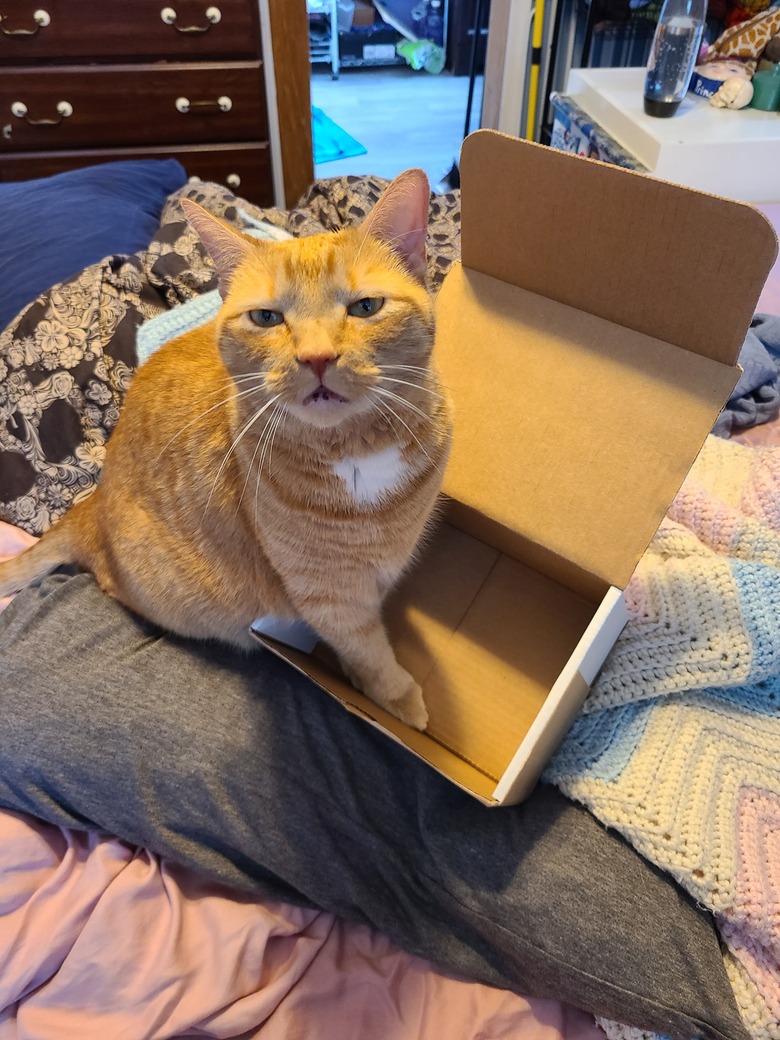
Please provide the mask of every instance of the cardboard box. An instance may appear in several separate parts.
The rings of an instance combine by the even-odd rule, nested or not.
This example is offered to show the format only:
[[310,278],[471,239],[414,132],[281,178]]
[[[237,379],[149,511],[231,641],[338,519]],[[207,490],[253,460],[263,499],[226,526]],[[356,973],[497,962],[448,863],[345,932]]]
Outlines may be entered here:
[[[453,453],[445,476],[446,514],[414,568],[388,604],[386,619],[399,660],[421,681],[431,718],[427,733],[414,732],[359,694],[322,657],[266,644],[355,711],[488,805],[513,804],[526,795],[574,717],[626,618],[622,591],[738,378],[737,358],[764,280],[776,255],[777,241],[770,223],[753,208],[485,130],[468,137],[462,151],[462,261],[449,272],[438,299],[437,358],[456,407]],[[733,242],[751,244],[734,252]]]

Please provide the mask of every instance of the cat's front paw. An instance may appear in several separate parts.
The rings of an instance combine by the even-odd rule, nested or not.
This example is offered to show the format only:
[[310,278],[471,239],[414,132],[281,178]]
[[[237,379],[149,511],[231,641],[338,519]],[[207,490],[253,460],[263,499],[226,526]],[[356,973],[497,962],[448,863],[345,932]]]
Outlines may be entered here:
[[425,730],[428,722],[428,713],[424,701],[422,691],[418,684],[412,680],[410,687],[401,697],[386,704],[387,710],[401,720],[410,726],[421,731]]
[[423,730],[427,727],[428,715],[420,686],[408,672],[398,664],[391,675],[383,676],[381,680],[366,680],[342,662],[342,669],[353,686],[400,720],[418,730]]
[[397,672],[376,698],[386,710],[407,724],[418,730],[424,730],[428,722],[428,714],[420,686],[407,671],[399,666]]

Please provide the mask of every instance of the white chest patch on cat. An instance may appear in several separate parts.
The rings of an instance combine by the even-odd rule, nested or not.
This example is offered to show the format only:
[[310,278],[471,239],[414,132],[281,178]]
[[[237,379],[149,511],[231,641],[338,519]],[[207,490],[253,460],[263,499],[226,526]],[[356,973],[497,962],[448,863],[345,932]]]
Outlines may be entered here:
[[343,479],[348,490],[356,500],[362,503],[376,504],[380,499],[393,491],[402,484],[408,473],[408,466],[402,458],[400,450],[397,446],[391,446],[373,454],[354,458],[347,457],[333,464],[334,473]]

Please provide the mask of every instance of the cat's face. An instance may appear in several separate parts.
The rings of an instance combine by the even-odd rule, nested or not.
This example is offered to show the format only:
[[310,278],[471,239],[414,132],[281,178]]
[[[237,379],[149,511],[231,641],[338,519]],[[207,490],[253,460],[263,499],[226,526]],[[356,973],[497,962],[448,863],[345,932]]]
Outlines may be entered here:
[[285,242],[253,241],[186,199],[181,203],[188,218],[199,233],[217,269],[223,302],[218,321],[219,348],[232,378],[251,395],[266,395],[268,405],[317,428],[335,427],[361,415],[397,415],[398,398],[406,396],[405,389],[423,381],[434,339],[434,307],[425,287],[425,244],[429,199],[428,181],[422,171],[410,170],[394,179],[362,226]]
[[333,427],[356,415],[371,412],[384,414],[393,409],[393,396],[400,380],[427,366],[433,343],[434,325],[432,302],[423,285],[411,275],[388,246],[353,229],[284,243],[257,243],[254,254],[238,265],[227,290],[219,321],[220,350],[232,377],[262,374],[265,393],[304,423],[320,427]]

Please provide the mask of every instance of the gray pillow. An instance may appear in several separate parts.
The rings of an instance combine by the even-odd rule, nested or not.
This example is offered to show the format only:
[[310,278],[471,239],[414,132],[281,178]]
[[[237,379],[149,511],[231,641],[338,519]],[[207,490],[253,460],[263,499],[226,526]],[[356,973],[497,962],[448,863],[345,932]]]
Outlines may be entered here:
[[16,598],[0,619],[0,805],[68,827],[104,830],[246,891],[311,905],[375,926],[406,949],[460,975],[532,996],[555,997],[597,1015],[676,1037],[746,1038],[725,971],[713,921],[670,878],[646,863],[629,845],[551,787],[540,786],[521,807],[488,810],[310,685],[308,681],[268,655],[243,656],[219,646],[191,643],[164,635],[100,593],[91,576],[56,574]]

